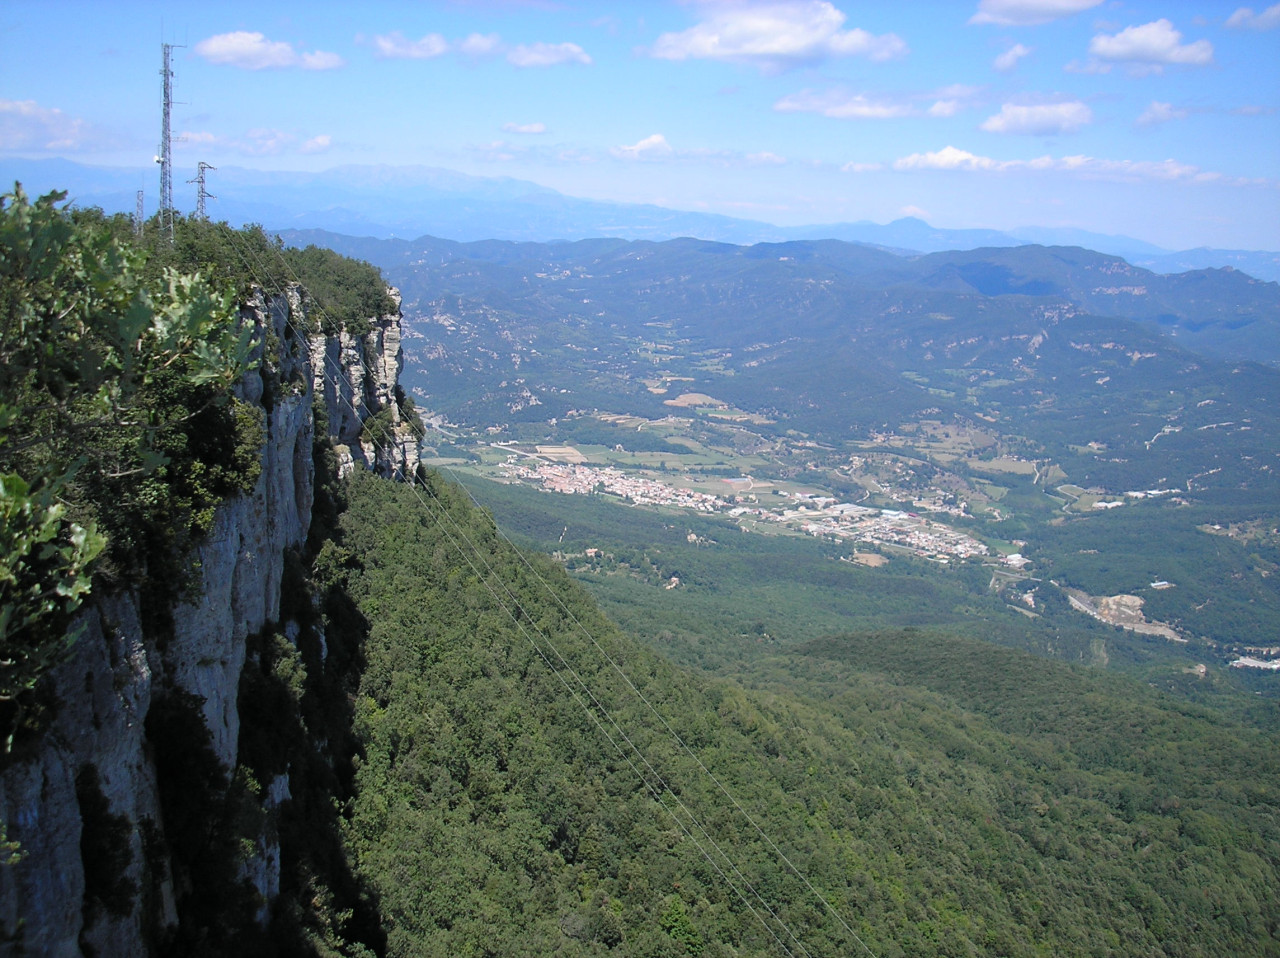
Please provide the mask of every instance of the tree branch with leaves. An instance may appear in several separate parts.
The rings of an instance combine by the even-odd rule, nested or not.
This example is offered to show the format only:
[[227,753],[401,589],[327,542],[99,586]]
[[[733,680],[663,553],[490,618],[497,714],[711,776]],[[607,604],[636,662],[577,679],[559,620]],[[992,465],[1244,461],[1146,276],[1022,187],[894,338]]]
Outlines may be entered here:
[[[256,481],[262,433],[257,416],[232,398],[230,387],[249,369],[255,328],[239,321],[233,285],[207,271],[184,272],[171,266],[147,270],[148,255],[98,213],[61,209],[64,193],[51,193],[32,201],[19,187],[0,198],[0,703],[16,703],[67,651],[76,638],[65,631],[109,557],[119,573],[146,549],[175,551],[206,530],[213,504]],[[22,711],[11,706],[9,738]]]

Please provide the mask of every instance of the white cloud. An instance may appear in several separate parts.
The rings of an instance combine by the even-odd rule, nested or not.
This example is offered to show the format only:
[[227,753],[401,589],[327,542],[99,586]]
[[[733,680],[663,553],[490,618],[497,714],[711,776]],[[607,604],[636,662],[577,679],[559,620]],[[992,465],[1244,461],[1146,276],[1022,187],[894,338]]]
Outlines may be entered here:
[[928,96],[949,99],[971,99],[983,91],[983,87],[956,83],[939,88]]
[[42,107],[32,100],[18,101],[0,98],[0,142],[6,150],[71,150],[93,148],[96,137],[87,123],[80,118],[69,116],[59,109]]
[[499,34],[472,33],[463,39],[452,43],[439,33],[430,33],[417,40],[408,40],[399,31],[373,37],[372,42],[377,57],[385,59],[430,59],[452,52],[476,59],[504,54],[509,62],[518,67],[545,67],[568,63],[592,64],[592,59],[578,44],[537,42],[510,47],[503,42]]
[[1090,59],[1083,62],[1076,60],[1069,61],[1064,67],[1065,72],[1084,75],[1097,75],[1110,73],[1112,69],[1112,64],[1102,62],[1096,59]]
[[972,24],[991,24],[1005,26],[1041,24],[1076,14],[1099,4],[1102,0],[981,0],[978,10],[968,22]]
[[261,32],[236,31],[207,38],[195,44],[195,52],[212,63],[227,64],[247,69],[257,69],[292,66],[296,63],[297,55],[289,43],[268,41]]
[[746,155],[745,159],[749,164],[758,165],[783,165],[787,163],[786,158],[768,151],[751,154]]
[[174,146],[180,148],[196,145],[213,145],[219,142],[219,138],[215,134],[205,131],[184,131],[174,136]]
[[633,145],[615,147],[610,151],[615,157],[633,160],[652,159],[670,156],[675,152],[662,134],[652,134]]
[[1147,65],[1157,72],[1164,65],[1204,66],[1213,63],[1213,47],[1209,41],[1203,39],[1187,44],[1182,44],[1182,34],[1165,18],[1138,26],[1131,26],[1113,35],[1100,34],[1092,38],[1089,47],[1090,54],[1102,61],[1121,62]]
[[990,117],[981,124],[981,129],[988,132],[1036,135],[1050,135],[1076,132],[1082,127],[1092,122],[1092,110],[1080,100],[1062,103],[1031,105],[1002,104],[1000,113]]
[[[805,89],[783,97],[774,103],[774,110],[780,112],[809,112],[835,119],[859,120],[866,119],[889,119],[925,115],[937,118],[950,117],[975,105],[982,88],[963,84],[952,84],[932,91],[876,97],[854,92],[842,87],[833,87],[822,90]],[[926,109],[922,104],[933,101]]]
[[285,131],[267,128],[256,128],[248,131],[245,140],[240,141],[236,146],[240,151],[252,155],[277,155],[291,150],[297,140],[296,136]]
[[545,67],[568,63],[577,63],[589,65],[593,62],[591,57],[577,44],[567,42],[555,44],[536,42],[538,43],[518,45],[507,54],[507,60],[514,65],[520,67]]
[[315,154],[327,152],[330,148],[332,144],[332,137],[328,134],[320,134],[305,141],[300,148],[300,152],[306,154]]
[[212,63],[233,66],[243,69],[255,70],[296,67],[313,70],[325,70],[338,68],[344,65],[343,59],[336,54],[322,51],[298,53],[290,43],[268,40],[261,32],[236,31],[209,37],[197,43],[193,52]]
[[223,137],[207,131],[185,131],[175,136],[174,145],[176,150],[189,151],[197,147],[206,151],[211,149],[251,156],[272,156],[297,153],[314,154],[327,152],[332,147],[332,137],[328,134],[319,134],[301,142],[296,134],[287,131],[269,128],[254,128],[239,137]]
[[1204,172],[1194,165],[1180,163],[1172,159],[1156,161],[1107,160],[1084,156],[1062,157],[1059,162],[1060,168],[1107,178],[1175,180],[1207,180],[1220,178],[1220,174]]
[[934,152],[912,154],[894,161],[893,168],[900,171],[919,170],[980,170],[987,171],[1000,169],[1004,165],[991,158],[977,155],[948,145],[941,150]]
[[862,29],[842,30],[846,15],[826,0],[794,0],[760,5],[738,5],[722,7],[712,18],[685,31],[660,35],[650,52],[656,58],[674,60],[707,59],[746,63],[768,70],[775,70],[832,57],[863,56],[875,61],[884,61],[905,55],[909,50],[900,37],[891,33],[876,36]]
[[837,119],[887,119],[911,115],[914,109],[908,104],[891,101],[870,99],[864,95],[837,89],[823,91],[805,90],[785,96],[774,104],[774,109],[779,112],[810,112]]
[[1185,118],[1188,114],[1186,110],[1176,109],[1169,102],[1152,101],[1149,107],[1135,120],[1138,126],[1151,126],[1167,122],[1172,120]]
[[502,141],[494,141],[487,144],[478,144],[470,147],[469,151],[477,155],[483,160],[491,162],[509,162],[517,159],[518,151],[514,150],[511,145]]
[[1267,8],[1260,14],[1256,14],[1252,8],[1242,7],[1236,10],[1227,20],[1225,24],[1228,28],[1260,30],[1269,30],[1280,26],[1280,2]]
[[927,220],[929,217],[929,213],[920,207],[913,205],[908,205],[901,208],[900,213],[902,216],[923,219]]
[[504,124],[502,128],[505,132],[529,135],[544,134],[546,131],[546,125],[540,122],[525,124],[520,124],[509,122]]
[[500,51],[503,46],[499,34],[487,34],[472,33],[458,44],[458,51],[468,56],[479,57],[493,55]]
[[323,70],[338,69],[345,65],[345,61],[336,53],[320,51],[305,52],[300,55],[300,64],[304,70]]
[[848,173],[857,173],[876,172],[884,169],[883,164],[874,162],[872,163],[860,163],[851,161],[840,167],[840,171]]
[[1020,43],[1016,43],[1007,50],[996,57],[992,64],[994,69],[1000,72],[1008,72],[1014,69],[1020,59],[1027,56],[1032,52],[1032,48],[1027,47]]
[[398,31],[387,34],[373,36],[373,44],[376,56],[383,59],[427,59],[441,56],[449,50],[449,44],[442,35],[435,33],[428,34],[417,40],[409,40]]
[[1000,160],[948,146],[935,152],[909,154],[893,162],[893,169],[902,172],[925,171],[952,171],[990,173],[1061,173],[1092,179],[1106,179],[1130,182],[1143,180],[1174,181],[1193,183],[1216,182],[1241,186],[1266,185],[1266,181],[1228,177],[1171,159],[1159,161],[1110,160],[1081,155],[1073,155],[1056,158],[1047,155],[1027,160]]

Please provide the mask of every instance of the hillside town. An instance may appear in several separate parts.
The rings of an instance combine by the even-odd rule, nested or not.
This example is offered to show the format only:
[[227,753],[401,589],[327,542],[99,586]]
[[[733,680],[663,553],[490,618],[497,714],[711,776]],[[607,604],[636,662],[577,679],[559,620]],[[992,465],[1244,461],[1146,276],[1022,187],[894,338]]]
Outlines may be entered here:
[[775,494],[776,506],[754,495],[719,496],[644,477],[630,475],[616,468],[520,459],[513,455],[502,470],[508,477],[540,486],[546,491],[564,494],[609,494],[635,505],[687,509],[704,513],[724,513],[749,530],[759,523],[775,523],[815,536],[843,542],[863,543],[945,563],[989,554],[988,546],[973,537],[915,513],[843,503],[829,497],[797,493]]

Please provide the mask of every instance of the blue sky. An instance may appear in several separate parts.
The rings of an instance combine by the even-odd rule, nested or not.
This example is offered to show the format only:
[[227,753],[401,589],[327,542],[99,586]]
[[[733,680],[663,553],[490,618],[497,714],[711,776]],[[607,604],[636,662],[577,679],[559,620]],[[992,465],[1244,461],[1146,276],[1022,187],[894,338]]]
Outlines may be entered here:
[[720,213],[788,225],[920,216],[942,227],[1068,226],[1138,237],[1172,249],[1202,246],[1280,250],[1280,5],[1131,0],[958,0],[947,2],[510,2],[92,2],[8,0],[0,7],[0,156],[61,157],[97,166],[147,166],[156,149],[160,124],[160,43],[176,42],[175,173],[199,162],[276,170],[316,170],[348,164],[429,165],[477,175],[527,179],[572,195]]

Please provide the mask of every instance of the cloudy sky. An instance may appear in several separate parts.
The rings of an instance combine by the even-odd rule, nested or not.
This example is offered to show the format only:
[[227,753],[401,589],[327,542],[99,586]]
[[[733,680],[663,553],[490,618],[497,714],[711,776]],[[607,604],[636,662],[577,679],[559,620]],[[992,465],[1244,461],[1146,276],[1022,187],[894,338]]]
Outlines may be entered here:
[[1169,248],[1201,246],[1280,250],[1280,7],[1208,0],[979,0],[865,2],[812,0],[598,3],[544,0],[428,2],[186,2],[7,0],[0,7],[0,156],[63,157],[101,166],[148,167],[160,136],[160,43],[176,43],[175,163],[180,171],[199,162],[276,170],[317,170],[347,164],[424,164],[478,175],[522,178],[577,196],[708,211],[788,225],[920,216],[942,227],[1071,226],[1138,237]]

